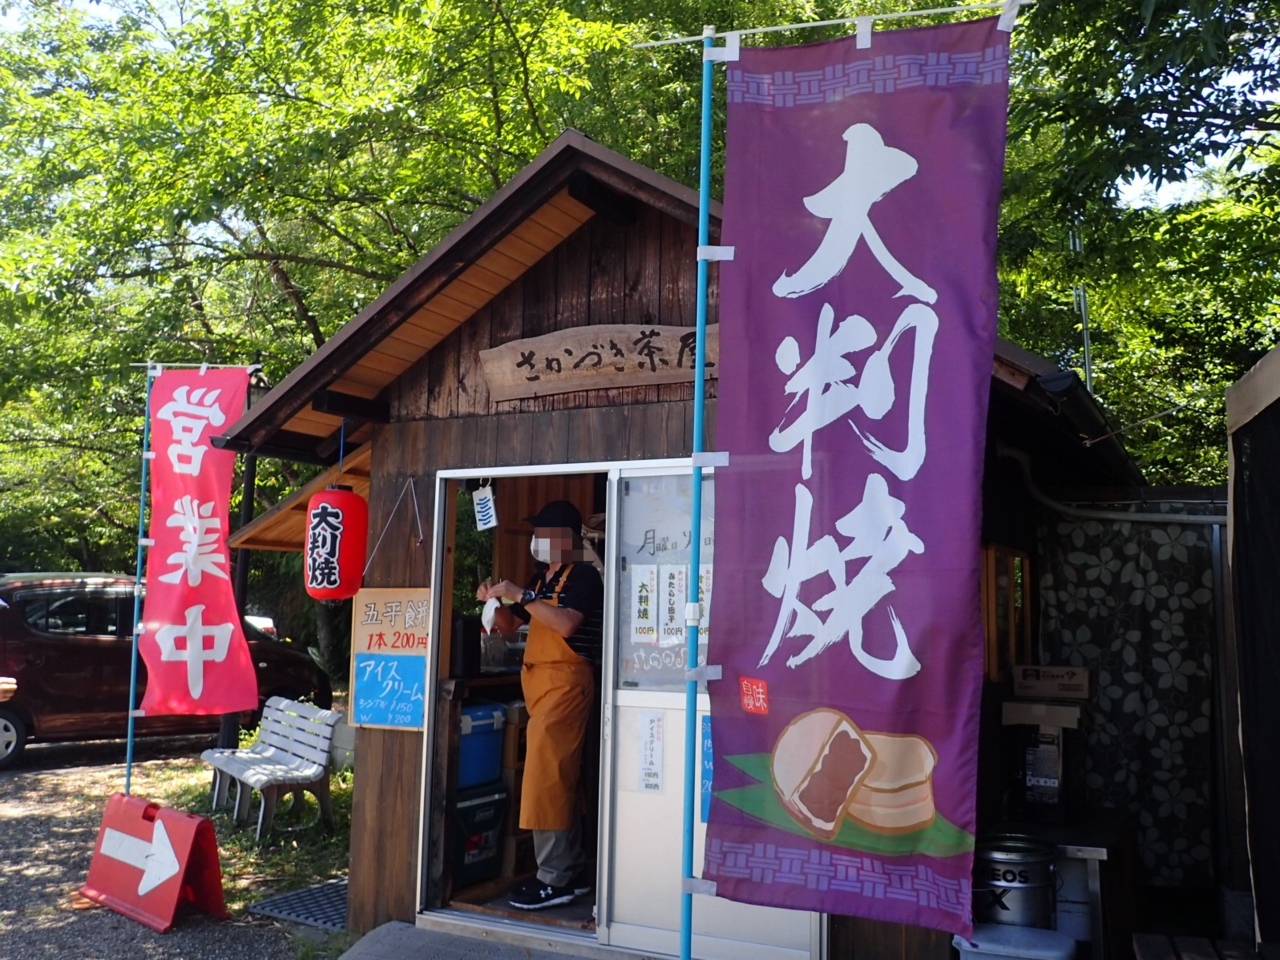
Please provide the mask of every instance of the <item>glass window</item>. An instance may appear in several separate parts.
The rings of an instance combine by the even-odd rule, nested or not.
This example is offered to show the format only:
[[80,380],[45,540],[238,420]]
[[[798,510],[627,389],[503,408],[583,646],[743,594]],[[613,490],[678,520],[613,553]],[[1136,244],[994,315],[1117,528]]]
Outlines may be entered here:
[[132,595],[74,590],[24,598],[22,602],[23,616],[30,627],[37,632],[50,634],[88,636],[129,636],[132,618]]
[[134,622],[134,597],[132,592],[113,594],[110,599],[115,611],[115,627],[113,631],[114,635],[131,639]]
[[[687,630],[684,618],[691,552],[692,475],[688,472],[669,476],[623,478],[620,482],[618,553],[618,637],[617,684],[622,689],[684,690],[687,655]],[[714,543],[714,481],[709,475],[703,480],[703,502],[700,589],[702,612],[699,663],[704,662]]]
[[88,631],[88,596],[80,591],[28,598],[24,601],[23,610],[26,621],[34,630],[44,633],[85,635]]

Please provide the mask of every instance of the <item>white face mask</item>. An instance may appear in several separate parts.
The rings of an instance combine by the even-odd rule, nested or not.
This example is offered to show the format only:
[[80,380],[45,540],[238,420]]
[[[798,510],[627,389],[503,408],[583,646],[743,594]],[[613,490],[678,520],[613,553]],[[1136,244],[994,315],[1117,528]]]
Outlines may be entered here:
[[551,543],[549,538],[541,538],[534,536],[531,540],[530,548],[532,556],[538,561],[544,563],[551,563]]

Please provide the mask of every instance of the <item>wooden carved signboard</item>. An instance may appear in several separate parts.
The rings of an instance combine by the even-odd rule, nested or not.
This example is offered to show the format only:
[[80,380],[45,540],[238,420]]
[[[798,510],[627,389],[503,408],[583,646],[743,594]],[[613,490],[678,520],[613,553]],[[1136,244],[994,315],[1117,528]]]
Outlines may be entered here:
[[[513,341],[479,353],[486,382],[493,400],[502,401],[575,391],[694,381],[696,329],[687,327],[628,325],[602,325],[572,328],[538,337]],[[707,326],[706,373],[710,379],[718,375],[718,323]]]

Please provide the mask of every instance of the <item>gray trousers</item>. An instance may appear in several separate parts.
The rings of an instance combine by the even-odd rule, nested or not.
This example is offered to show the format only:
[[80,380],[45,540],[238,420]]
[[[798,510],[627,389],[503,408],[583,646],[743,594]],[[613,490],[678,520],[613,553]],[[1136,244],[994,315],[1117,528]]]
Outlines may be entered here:
[[581,829],[576,817],[571,829],[546,831],[532,830],[534,850],[538,866],[537,877],[540,882],[555,886],[565,886],[572,881],[585,862],[582,847]]

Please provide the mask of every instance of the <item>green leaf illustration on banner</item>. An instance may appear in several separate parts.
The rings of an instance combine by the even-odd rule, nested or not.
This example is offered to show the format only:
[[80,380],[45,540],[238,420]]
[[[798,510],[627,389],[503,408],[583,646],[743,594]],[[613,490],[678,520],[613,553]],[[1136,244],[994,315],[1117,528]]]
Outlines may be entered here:
[[[921,830],[899,834],[885,834],[864,827],[847,818],[835,839],[828,845],[884,856],[905,856],[917,854],[939,857],[957,856],[974,849],[974,837],[939,814],[930,825]],[[780,803],[771,781],[769,753],[729,756],[725,760],[759,782],[750,786],[716,791],[715,797],[747,814],[778,828],[806,837],[812,836],[796,823]]]

